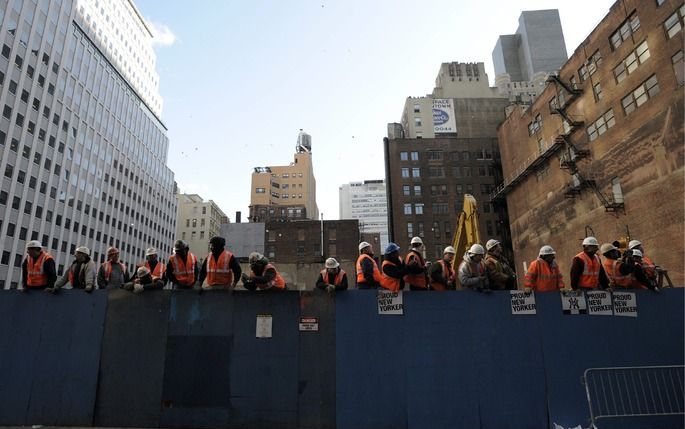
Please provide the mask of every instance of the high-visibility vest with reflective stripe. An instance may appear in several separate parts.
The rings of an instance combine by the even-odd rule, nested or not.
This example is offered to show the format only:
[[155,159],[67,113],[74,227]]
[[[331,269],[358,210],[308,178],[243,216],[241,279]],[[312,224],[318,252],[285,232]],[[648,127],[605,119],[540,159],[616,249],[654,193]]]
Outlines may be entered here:
[[[278,271],[276,270],[275,266],[269,263],[265,266],[262,276],[267,270],[271,269],[275,271],[275,275],[274,279],[267,283],[255,283],[259,289],[266,289],[273,288],[284,289],[286,285],[285,281]],[[255,271],[251,271],[251,276],[252,278],[256,277]]]
[[39,257],[34,261],[30,255],[27,255],[27,279],[26,283],[28,287],[42,287],[48,285],[48,278],[46,272],[45,274],[44,265],[45,261],[54,259],[51,255],[44,251],[41,251]]
[[[408,274],[404,276],[404,281],[408,284],[417,287],[423,288],[427,288],[427,281],[426,277],[425,272],[418,274]],[[414,259],[418,259],[418,266],[425,270],[425,262],[422,257],[419,253],[414,251],[410,251],[405,258],[405,264],[409,265],[410,261]]]
[[174,272],[173,273],[178,284],[182,286],[193,286],[195,282],[195,267],[197,263],[197,259],[193,253],[189,252],[187,254],[186,261],[183,261],[179,255],[174,254],[170,258]]
[[357,283],[367,283],[362,269],[362,260],[366,258],[370,259],[373,265],[373,278],[376,283],[381,283],[381,274],[375,261],[370,255],[363,253],[358,257],[356,264],[356,279]]
[[333,283],[328,283],[327,281],[328,277],[328,273],[326,269],[322,269],[320,273],[324,282],[324,283],[331,284],[336,285],[334,286],[339,286],[342,284],[342,280],[345,273],[342,269],[337,273],[334,279]]
[[[112,271],[112,263],[111,261],[107,261],[102,264],[104,269],[104,276],[106,281],[109,281]],[[116,263],[121,267],[122,273],[122,275],[126,273],[126,268],[124,264],[120,262]]]
[[227,250],[223,250],[218,259],[215,259],[213,254],[211,252],[207,257],[207,284],[211,286],[220,285],[231,285],[233,282],[233,273],[229,265],[233,254]]
[[645,274],[649,279],[656,280],[657,276],[656,275],[656,266],[650,258],[649,259],[646,255],[642,257],[642,267],[645,273]]
[[436,262],[436,263],[440,265],[442,270],[442,276],[447,282],[447,284],[443,284],[435,281],[431,281],[431,288],[438,291],[444,291],[449,289],[455,282],[455,273],[451,263],[447,263],[442,259]]
[[163,276],[165,272],[166,267],[158,260],[154,270],[152,270],[148,261],[145,262],[145,267],[149,270],[150,270],[153,280],[161,279]]
[[400,291],[400,279],[392,277],[386,274],[383,269],[387,265],[397,266],[394,263],[388,260],[383,260],[381,267],[381,288],[395,292]]
[[564,288],[564,284],[562,278],[558,265],[555,263],[549,264],[544,259],[539,258],[531,262],[525,275],[525,281],[524,286],[529,287],[535,291],[540,292],[556,291]]
[[605,257],[603,264],[604,270],[606,274],[609,279],[611,287],[616,286],[624,288],[630,288],[633,283],[633,277],[631,274],[625,275],[621,274],[620,269],[619,261]]
[[594,289],[599,287],[599,275],[601,267],[599,256],[593,254],[592,260],[585,252],[581,252],[575,256],[583,261],[583,271],[578,282],[578,287],[583,288],[590,288]]

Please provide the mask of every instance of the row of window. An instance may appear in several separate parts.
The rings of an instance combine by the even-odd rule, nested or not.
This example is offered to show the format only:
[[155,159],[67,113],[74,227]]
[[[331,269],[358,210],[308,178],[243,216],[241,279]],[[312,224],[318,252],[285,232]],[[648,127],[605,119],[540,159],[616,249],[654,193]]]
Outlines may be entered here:
[[[421,220],[416,223],[416,229],[414,222],[407,222],[406,228],[407,234],[407,238],[413,238],[415,235],[425,239],[425,233],[424,224]],[[501,235],[501,224],[498,222],[494,222],[491,220],[486,220],[485,223],[486,229],[488,236]],[[431,227],[432,237],[436,239],[441,239],[440,222],[433,222]],[[444,222],[444,239],[452,239],[453,233],[450,222]],[[435,245],[435,253],[436,257],[442,257],[444,248],[443,245]]]
[[[472,167],[464,167],[459,166],[450,168],[452,172],[452,177],[460,178],[465,177],[474,177],[473,171],[477,171],[477,177],[494,177],[496,172],[494,166],[486,166]],[[421,168],[417,167],[409,168],[403,167],[401,170],[401,178],[421,178]],[[446,178],[446,169],[442,167],[428,167],[428,178]]]
[[[471,159],[480,160],[493,160],[493,151],[490,149],[483,148],[475,152],[463,151],[460,152],[454,151],[447,153],[440,150],[427,150],[426,154],[428,161],[440,161],[446,159],[448,154],[452,161],[467,161]],[[415,151],[408,152],[402,151],[400,154],[400,161],[419,161],[419,152]]]

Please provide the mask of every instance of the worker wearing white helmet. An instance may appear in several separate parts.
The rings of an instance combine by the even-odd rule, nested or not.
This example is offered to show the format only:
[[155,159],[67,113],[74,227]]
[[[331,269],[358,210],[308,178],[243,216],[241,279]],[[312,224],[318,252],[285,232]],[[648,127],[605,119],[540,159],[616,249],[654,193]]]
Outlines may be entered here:
[[26,250],[26,257],[22,264],[22,291],[26,292],[30,290],[47,289],[51,289],[56,281],[57,277],[54,258],[48,252],[44,250],[42,244],[38,241],[34,240],[27,243]]
[[249,255],[250,273],[242,272],[241,277],[243,285],[246,289],[254,291],[256,290],[265,291],[283,291],[287,289],[285,280],[278,271],[276,267],[263,255],[257,252],[253,252]]
[[124,285],[124,289],[132,291],[137,294],[141,293],[147,290],[161,290],[164,286],[163,280],[158,278],[154,278],[150,269],[146,266],[139,266],[133,279]]
[[632,272],[631,276],[632,282],[628,287],[636,289],[649,289],[656,292],[659,292],[659,288],[656,279],[652,279],[648,276],[644,266],[643,260],[644,256],[641,250],[634,248],[624,254],[624,264],[628,265],[632,268]]
[[430,286],[431,290],[441,291],[452,290],[456,289],[456,275],[453,267],[453,263],[456,252],[453,246],[447,246],[443,252],[443,258],[431,265],[430,272],[430,278],[431,282]]
[[544,245],[540,249],[538,258],[530,263],[524,279],[524,291],[528,292],[532,291],[539,292],[545,292],[563,290],[565,287],[559,267],[555,260],[556,253],[552,247],[548,245]]
[[656,283],[657,279],[657,274],[661,271],[666,271],[660,267],[656,266],[656,264],[647,256],[642,243],[637,240],[631,240],[628,245],[629,250],[637,250],[642,253],[641,264],[646,276],[650,281]]
[[348,280],[345,271],[341,269],[339,262],[333,258],[328,258],[325,262],[324,267],[320,272],[319,276],[316,282],[316,287],[329,293],[348,289]]
[[163,288],[166,283],[166,279],[165,275],[166,269],[165,265],[158,259],[158,255],[157,250],[153,247],[146,248],[145,255],[146,260],[145,263],[141,265],[147,268],[150,272],[151,277],[155,280],[162,280],[162,284],[161,287]]
[[591,236],[585,238],[582,243],[583,251],[574,256],[570,272],[571,286],[572,290],[583,289],[595,289],[599,288],[606,289],[609,285],[609,280],[602,266],[599,256],[596,254],[599,248],[599,244],[596,238]]
[[104,289],[117,289],[122,288],[124,284],[130,281],[129,274],[125,264],[121,262],[119,258],[120,254],[119,250],[115,247],[109,247],[107,250],[107,261],[103,262],[98,271],[97,283],[99,288]]
[[381,284],[381,279],[382,277],[378,266],[373,257],[373,249],[371,244],[363,241],[358,246],[360,254],[356,262],[356,285],[358,289],[377,289]]
[[603,268],[609,280],[610,287],[625,288],[631,288],[634,283],[633,270],[632,264],[627,264],[621,261],[621,254],[618,248],[611,243],[603,243],[600,248],[600,252],[603,257]]
[[463,259],[457,271],[458,278],[462,287],[468,288],[480,292],[491,292],[490,284],[487,275],[483,259],[485,255],[485,250],[482,245],[476,243],[471,246],[468,251],[464,254]]
[[91,252],[89,248],[85,246],[80,246],[75,249],[74,260],[63,276],[59,278],[50,292],[56,293],[68,283],[72,289],[82,289],[89,293],[96,288],[96,266],[94,262],[91,258]]
[[410,245],[410,249],[405,258],[405,264],[407,272],[404,278],[404,282],[409,285],[410,290],[421,291],[425,291],[429,290],[429,286],[427,270],[427,264],[423,257],[422,250],[424,245],[422,239],[419,237],[412,237]]
[[516,275],[510,264],[502,253],[502,245],[498,240],[490,239],[486,244],[487,253],[484,262],[489,278],[491,288],[495,290],[512,290],[516,289]]

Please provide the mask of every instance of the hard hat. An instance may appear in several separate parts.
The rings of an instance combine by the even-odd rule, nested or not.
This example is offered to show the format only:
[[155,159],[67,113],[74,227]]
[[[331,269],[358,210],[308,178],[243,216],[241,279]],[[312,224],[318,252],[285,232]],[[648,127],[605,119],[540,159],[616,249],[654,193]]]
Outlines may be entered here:
[[389,255],[391,253],[396,252],[400,250],[400,248],[396,243],[390,242],[387,246],[385,250],[385,255]]
[[146,249],[145,256],[157,255],[157,250],[153,247],[151,247]]
[[40,241],[34,240],[33,241],[29,241],[26,246],[27,250],[29,248],[38,248],[42,249],[43,246],[42,245]]
[[482,245],[481,245],[477,243],[471,246],[468,252],[472,254],[484,255],[485,254],[485,250]]
[[325,268],[330,269],[336,268],[340,265],[336,259],[332,258],[328,258],[325,262]]
[[540,256],[551,255],[555,255],[556,253],[552,247],[548,245],[545,245],[541,247],[539,253]]
[[88,256],[90,256],[90,249],[87,247],[83,246],[80,246],[75,249],[76,254],[77,253],[82,253]]
[[454,247],[450,246],[448,246],[444,249],[443,254],[451,253],[452,254],[456,254]]
[[263,257],[263,256],[261,253],[257,252],[251,252],[249,256],[249,262],[251,263],[260,261]]
[[499,244],[501,243],[499,241],[494,239],[490,239],[486,244],[486,248],[488,251],[490,250]]
[[115,247],[109,247],[107,250],[107,256],[110,256],[114,254],[119,254],[119,250]]
[[361,252],[364,248],[372,246],[371,245],[371,244],[367,242],[364,241],[360,243],[358,247],[359,251]]
[[138,268],[136,272],[136,276],[140,278],[150,274],[150,270],[146,267],[144,266],[142,266]]
[[600,253],[604,255],[605,254],[613,250],[619,250],[613,244],[609,243],[605,243],[601,245],[600,249]]
[[637,257],[643,258],[643,255],[641,251],[637,249],[633,249],[632,252],[632,256]]
[[599,246],[599,244],[596,238],[591,236],[585,238],[582,243],[583,246]]
[[177,250],[175,249],[181,250],[186,249],[189,247],[187,243],[185,241],[181,240],[176,240],[176,241],[174,244],[174,249]]
[[418,244],[423,245],[423,242],[421,238],[417,236],[418,237],[413,237],[411,240],[411,244]]
[[632,249],[636,247],[641,245],[642,244],[640,241],[636,240],[631,240],[628,245],[628,248],[631,249]]

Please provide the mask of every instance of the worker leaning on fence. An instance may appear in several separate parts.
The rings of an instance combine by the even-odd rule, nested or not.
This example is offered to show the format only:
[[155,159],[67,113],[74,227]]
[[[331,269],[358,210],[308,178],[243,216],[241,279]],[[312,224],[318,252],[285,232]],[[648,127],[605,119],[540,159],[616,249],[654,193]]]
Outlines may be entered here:
[[147,290],[162,290],[165,284],[162,279],[153,277],[151,271],[145,266],[141,266],[136,270],[136,274],[130,282],[126,283],[123,287],[124,289],[132,291],[135,293],[141,293]]
[[422,255],[423,243],[422,239],[419,237],[413,237],[411,240],[411,248],[405,257],[406,274],[404,278],[404,282],[409,285],[410,290],[415,291],[425,291],[429,290],[429,285],[427,271],[427,264]]
[[338,291],[347,290],[348,288],[348,280],[345,271],[341,269],[339,262],[333,258],[328,258],[325,262],[324,270],[322,269],[316,282],[316,288],[330,293]]
[[96,273],[97,269],[95,264],[90,257],[90,249],[84,246],[80,246],[75,249],[74,260],[68,268],[66,273],[57,280],[53,288],[48,291],[55,293],[59,291],[68,282],[73,289],[82,289],[89,293],[96,288]]
[[565,287],[559,267],[555,260],[556,253],[552,247],[548,245],[544,245],[540,249],[538,258],[530,263],[524,279],[524,291],[546,292],[563,290]]
[[241,277],[244,287],[249,290],[267,290],[282,291],[287,289],[286,283],[274,265],[270,263],[268,259],[263,255],[257,252],[252,252],[249,256],[250,270],[250,274],[242,273]]
[[641,261],[641,265],[645,274],[648,279],[656,285],[657,281],[657,275],[659,271],[662,271],[661,267],[656,266],[656,265],[646,254],[643,246],[641,242],[637,240],[631,240],[628,245],[628,249],[631,251],[638,250],[642,254]]
[[163,285],[166,284],[166,276],[165,278],[166,269],[165,265],[159,261],[157,251],[155,248],[151,247],[146,249],[146,259],[145,263],[140,266],[146,267],[150,271],[151,277],[155,280],[163,280]]
[[98,272],[97,281],[98,287],[102,289],[115,289],[122,288],[124,284],[130,280],[126,266],[119,260],[119,250],[114,247],[109,247],[107,250],[107,261],[102,264],[101,265]]
[[456,276],[452,265],[456,252],[453,246],[447,246],[443,252],[443,258],[432,264],[430,270],[431,290],[441,291],[452,290],[456,289]]
[[403,279],[407,272],[406,267],[399,254],[400,247],[397,244],[390,242],[386,248],[383,261],[381,267],[381,288],[391,291],[396,292],[404,289],[404,279]]
[[361,242],[358,247],[360,254],[356,262],[356,284],[358,289],[377,289],[381,284],[381,273],[376,262],[373,258],[373,249],[371,244],[367,242]]
[[491,238],[486,244],[487,254],[484,261],[491,288],[495,290],[512,290],[516,289],[516,274],[502,254],[502,247],[500,241]]
[[192,289],[195,284],[199,274],[199,270],[196,256],[190,252],[189,246],[184,240],[177,240],[174,244],[174,254],[170,256],[167,264],[166,271],[167,280],[171,283],[174,289]]
[[48,252],[43,250],[42,244],[38,241],[33,240],[27,244],[26,253],[27,255],[22,264],[22,279],[23,291],[52,288],[57,278],[54,258]]
[[572,290],[585,289],[595,289],[599,288],[606,289],[609,285],[609,280],[602,266],[599,256],[596,254],[599,248],[599,244],[595,237],[587,237],[582,241],[583,251],[574,256],[570,272],[571,286]]
[[485,250],[481,244],[473,244],[465,254],[457,272],[460,283],[463,287],[471,289],[480,292],[491,292],[490,285],[485,266],[483,261]]
[[[242,270],[237,260],[231,252],[225,249],[225,238],[218,236],[210,238],[210,252],[204,261],[200,270],[198,282],[199,286],[205,289],[220,288],[227,289],[234,288],[241,277]],[[206,278],[207,286],[202,286]]]

